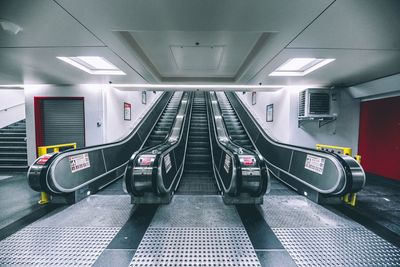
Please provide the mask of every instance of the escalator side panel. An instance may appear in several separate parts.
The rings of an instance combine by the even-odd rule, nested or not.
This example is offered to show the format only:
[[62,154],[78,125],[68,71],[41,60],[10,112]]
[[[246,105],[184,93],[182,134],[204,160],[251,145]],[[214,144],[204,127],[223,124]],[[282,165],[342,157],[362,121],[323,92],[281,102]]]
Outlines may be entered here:
[[263,153],[264,158],[271,164],[275,166],[279,166],[282,170],[288,171],[290,166],[289,165],[291,161],[292,151],[284,148],[275,146],[271,143],[270,142],[266,142],[265,139],[260,138],[258,139],[257,139],[255,143],[259,151],[268,151],[268,153]]
[[325,161],[323,170],[321,174],[310,170],[305,168],[307,155],[304,152],[294,151],[292,161],[291,168],[289,172],[297,175],[295,176],[303,177],[303,181],[304,181],[312,185],[314,184],[318,184],[318,188],[322,191],[328,191],[332,188],[343,188],[344,184],[344,180],[339,180],[339,185],[337,179],[334,178],[339,176],[337,167],[332,161],[326,160]]
[[[255,143],[257,147],[267,161],[274,174],[279,178],[290,184],[301,192],[308,189],[314,190],[318,194],[320,193],[326,196],[343,195],[347,193],[360,191],[365,182],[365,175],[361,166],[350,157],[344,155],[343,157],[330,153],[313,149],[294,146],[280,143],[269,137],[253,118],[246,108],[234,93],[226,93],[229,99],[244,123],[249,132],[257,132]],[[310,171],[306,163],[307,159],[312,159],[313,157],[320,161],[321,170]]]
[[[138,150],[141,146],[142,142],[139,136],[135,135],[127,142],[125,146],[110,147],[103,150],[104,154],[104,159],[106,164],[107,170],[111,170],[126,163],[129,159],[133,152],[134,151]],[[144,127],[149,130],[150,127]]]
[[101,149],[93,151],[87,152],[89,160],[93,163],[100,163],[94,165],[89,168],[82,169],[78,172],[72,172],[71,167],[70,158],[64,158],[59,161],[56,166],[55,173],[58,174],[62,174],[62,176],[56,176],[57,179],[52,179],[50,180],[52,187],[62,188],[67,191],[71,192],[84,185],[90,182],[87,178],[90,177],[98,177],[106,173],[104,162]]

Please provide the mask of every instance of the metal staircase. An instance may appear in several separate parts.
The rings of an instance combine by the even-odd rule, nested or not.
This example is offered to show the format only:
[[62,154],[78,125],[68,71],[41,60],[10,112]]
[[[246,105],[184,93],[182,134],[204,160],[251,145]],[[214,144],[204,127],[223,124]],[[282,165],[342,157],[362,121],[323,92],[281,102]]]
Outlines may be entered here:
[[6,127],[0,129],[0,171],[26,171],[28,167],[27,158],[26,132],[26,124],[25,120],[22,120]]

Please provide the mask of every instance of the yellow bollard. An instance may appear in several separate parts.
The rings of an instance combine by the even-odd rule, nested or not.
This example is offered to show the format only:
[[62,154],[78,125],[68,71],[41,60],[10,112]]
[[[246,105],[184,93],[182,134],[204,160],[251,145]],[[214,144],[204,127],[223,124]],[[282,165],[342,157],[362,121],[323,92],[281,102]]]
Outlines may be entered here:
[[[44,155],[47,154],[49,149],[53,149],[53,152],[56,153],[60,152],[60,148],[67,147],[71,147],[75,149],[76,149],[77,145],[76,143],[69,143],[67,144],[62,144],[50,146],[44,146],[38,147],[38,155],[39,157]],[[40,200],[37,202],[41,205],[44,205],[49,203],[50,202],[49,195],[45,192],[41,192]]]
[[41,192],[40,200],[37,202],[41,205],[44,205],[49,203],[49,198],[47,193],[45,192]]

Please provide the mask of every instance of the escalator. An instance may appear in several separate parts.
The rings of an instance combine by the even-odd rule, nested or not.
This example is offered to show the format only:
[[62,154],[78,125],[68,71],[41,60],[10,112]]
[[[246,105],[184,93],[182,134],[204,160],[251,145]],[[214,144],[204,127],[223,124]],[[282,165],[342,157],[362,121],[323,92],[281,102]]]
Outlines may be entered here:
[[250,150],[255,150],[253,145],[243,126],[225,95],[222,91],[217,93],[218,100],[222,113],[222,114],[226,127],[229,136],[234,143],[240,146]]
[[[165,138],[165,132],[172,127],[162,128],[170,122],[169,113],[172,112],[174,117],[173,109],[180,100],[182,93],[164,92],[155,103],[140,122],[127,137],[119,141],[111,143],[77,149],[72,149],[60,152],[53,152],[40,157],[30,166],[28,173],[28,181],[31,188],[36,191],[40,192],[44,192],[50,195],[53,203],[65,203],[72,204],[100,190],[117,179],[121,178],[124,174],[125,169],[128,162],[133,153],[142,147],[145,142],[149,146]],[[159,119],[162,113],[162,125],[158,128],[153,127]],[[146,142],[147,138],[152,131],[151,140]]]
[[[262,155],[272,175],[302,195],[306,196],[317,203],[321,203],[331,197],[339,197],[358,192],[365,186],[365,174],[359,163],[351,157],[346,155],[338,155],[331,152],[302,147],[281,143],[269,136],[260,124],[253,117],[251,112],[235,93],[231,92],[225,93],[219,93],[219,100],[227,106],[231,107],[246,130],[250,138],[255,146]],[[245,139],[240,138],[239,142],[243,145],[250,145]],[[228,112],[227,116],[232,116]],[[231,138],[235,139],[234,134]],[[228,105],[225,100],[229,101]]]
[[218,188],[214,177],[213,170],[210,143],[209,129],[205,96],[205,92],[196,92],[194,98],[188,140],[184,171],[176,194],[218,194]]
[[131,196],[132,203],[142,204],[167,203],[171,201],[174,192],[183,172],[183,165],[186,152],[186,144],[192,104],[192,93],[188,92],[176,92],[149,136],[144,146],[132,155],[127,165],[124,176],[124,182],[126,190]]
[[163,113],[152,131],[150,135],[147,139],[144,148],[153,147],[162,143],[170,132],[173,123],[176,116],[182,95],[178,93],[179,94],[174,94]]
[[[154,147],[146,147],[133,155],[127,166],[125,174],[125,185],[133,203],[147,204],[170,203],[174,194],[197,195],[204,195],[221,194],[225,204],[259,204],[263,202],[263,196],[269,186],[269,174],[261,155],[253,148],[251,143],[243,143],[246,147],[233,142],[228,136],[226,124],[222,119],[221,110],[215,95],[210,96],[208,92],[199,92],[191,93],[185,92],[183,97],[170,134],[164,142]],[[236,140],[246,141],[246,134],[240,124],[234,122],[235,117],[231,116],[234,128],[230,129]],[[225,112],[229,113],[228,106],[224,107]],[[174,130],[176,134],[172,137]],[[161,136],[157,140],[162,140]],[[152,142],[156,141],[153,137]]]

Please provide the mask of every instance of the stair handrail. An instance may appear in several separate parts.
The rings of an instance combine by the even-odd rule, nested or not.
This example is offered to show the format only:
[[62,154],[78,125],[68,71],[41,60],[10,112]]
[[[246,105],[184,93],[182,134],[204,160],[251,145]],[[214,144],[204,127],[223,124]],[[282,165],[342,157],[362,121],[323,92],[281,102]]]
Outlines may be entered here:
[[0,109],[0,112],[4,111],[8,111],[10,109],[14,108],[18,106],[24,105],[25,103],[26,102],[21,102],[23,103],[16,104],[12,106],[6,108]]

